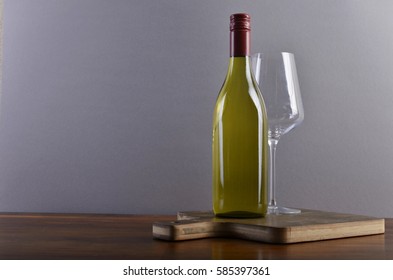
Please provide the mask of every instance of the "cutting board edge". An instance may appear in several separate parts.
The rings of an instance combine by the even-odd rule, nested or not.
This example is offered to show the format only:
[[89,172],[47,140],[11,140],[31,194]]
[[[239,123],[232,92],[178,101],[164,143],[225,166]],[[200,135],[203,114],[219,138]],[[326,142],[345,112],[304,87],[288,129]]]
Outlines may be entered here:
[[[376,218],[374,219],[365,220],[361,221],[343,222],[328,224],[318,224],[307,226],[309,230],[306,230],[307,235],[306,236],[304,226],[302,227],[295,226],[286,228],[287,232],[283,234],[284,238],[279,243],[285,244],[318,241],[354,237],[358,237],[370,235],[385,234],[385,219],[381,218]],[[339,231],[335,230],[339,227]]]
[[221,237],[224,231],[218,229],[221,225],[208,220],[201,220],[197,221],[193,220],[179,220],[181,221],[167,222],[157,222],[153,223],[152,229],[153,237],[166,240],[173,241],[178,241],[198,239],[206,238]]
[[153,224],[153,237],[160,239],[175,241],[198,239],[216,237],[237,238],[275,244],[287,244],[335,239],[378,234],[383,234],[385,231],[385,219],[366,216],[337,213],[314,210],[306,210],[307,212],[316,213],[323,213],[354,216],[354,221],[348,221],[328,223],[323,222],[306,225],[291,225],[283,227],[278,225],[265,225],[239,222],[243,219],[214,219],[213,212],[201,211],[186,211],[178,212],[178,220],[167,223],[162,223],[158,222]]

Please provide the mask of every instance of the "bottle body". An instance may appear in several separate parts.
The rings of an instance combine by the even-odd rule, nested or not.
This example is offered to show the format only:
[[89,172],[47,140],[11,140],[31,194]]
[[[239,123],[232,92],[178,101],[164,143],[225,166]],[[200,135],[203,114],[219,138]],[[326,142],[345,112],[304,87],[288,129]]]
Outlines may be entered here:
[[233,217],[260,217],[266,215],[267,205],[267,158],[268,154],[267,137],[267,117],[263,98],[252,74],[249,56],[231,56],[227,76],[217,100],[213,117],[213,137],[212,142],[213,160],[213,209],[216,216]]

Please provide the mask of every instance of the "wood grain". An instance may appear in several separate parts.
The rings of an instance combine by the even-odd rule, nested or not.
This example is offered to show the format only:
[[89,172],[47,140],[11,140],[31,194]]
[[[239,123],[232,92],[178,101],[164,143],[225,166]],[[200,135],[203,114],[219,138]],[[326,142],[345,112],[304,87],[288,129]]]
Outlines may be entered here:
[[385,223],[384,219],[370,217],[358,215],[347,214],[309,210],[303,209],[301,214],[297,215],[269,215],[263,218],[251,219],[239,219],[217,218],[210,212],[179,212],[177,221],[166,223],[155,223],[153,226],[153,234],[156,238],[175,241],[184,240],[213,237],[224,237],[239,238],[263,242],[274,243],[293,243],[341,238],[368,235],[385,233]]
[[393,259],[393,219],[386,219],[386,228],[385,234],[377,235],[284,245],[261,243],[239,239],[217,238],[202,239],[180,242],[170,242],[154,239],[152,235],[152,224],[157,221],[168,222],[172,220],[176,220],[176,216],[168,216],[102,215],[78,214],[1,213],[0,214],[0,259],[118,259],[139,259],[143,260],[152,259],[314,259]]

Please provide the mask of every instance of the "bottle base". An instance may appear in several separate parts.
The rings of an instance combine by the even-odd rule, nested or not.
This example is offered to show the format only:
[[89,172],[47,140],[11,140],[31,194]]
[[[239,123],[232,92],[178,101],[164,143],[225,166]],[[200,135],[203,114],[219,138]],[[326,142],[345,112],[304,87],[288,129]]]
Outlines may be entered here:
[[217,217],[224,218],[236,218],[240,219],[255,218],[260,218],[265,216],[266,215],[262,213],[258,213],[243,211],[230,211],[232,212],[219,213],[215,213],[216,218]]

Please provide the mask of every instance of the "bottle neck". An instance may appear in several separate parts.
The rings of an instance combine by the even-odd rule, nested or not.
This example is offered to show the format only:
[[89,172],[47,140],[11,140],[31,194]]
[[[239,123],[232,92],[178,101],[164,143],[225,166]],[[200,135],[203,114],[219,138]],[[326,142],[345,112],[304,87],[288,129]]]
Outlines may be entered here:
[[246,57],[250,55],[250,31],[246,29],[235,29],[237,30],[232,30],[230,33],[230,57]]
[[228,68],[227,77],[227,79],[232,76],[234,76],[239,77],[237,78],[243,77],[248,80],[252,80],[252,78],[251,61],[249,56],[244,56],[240,57],[230,57]]

